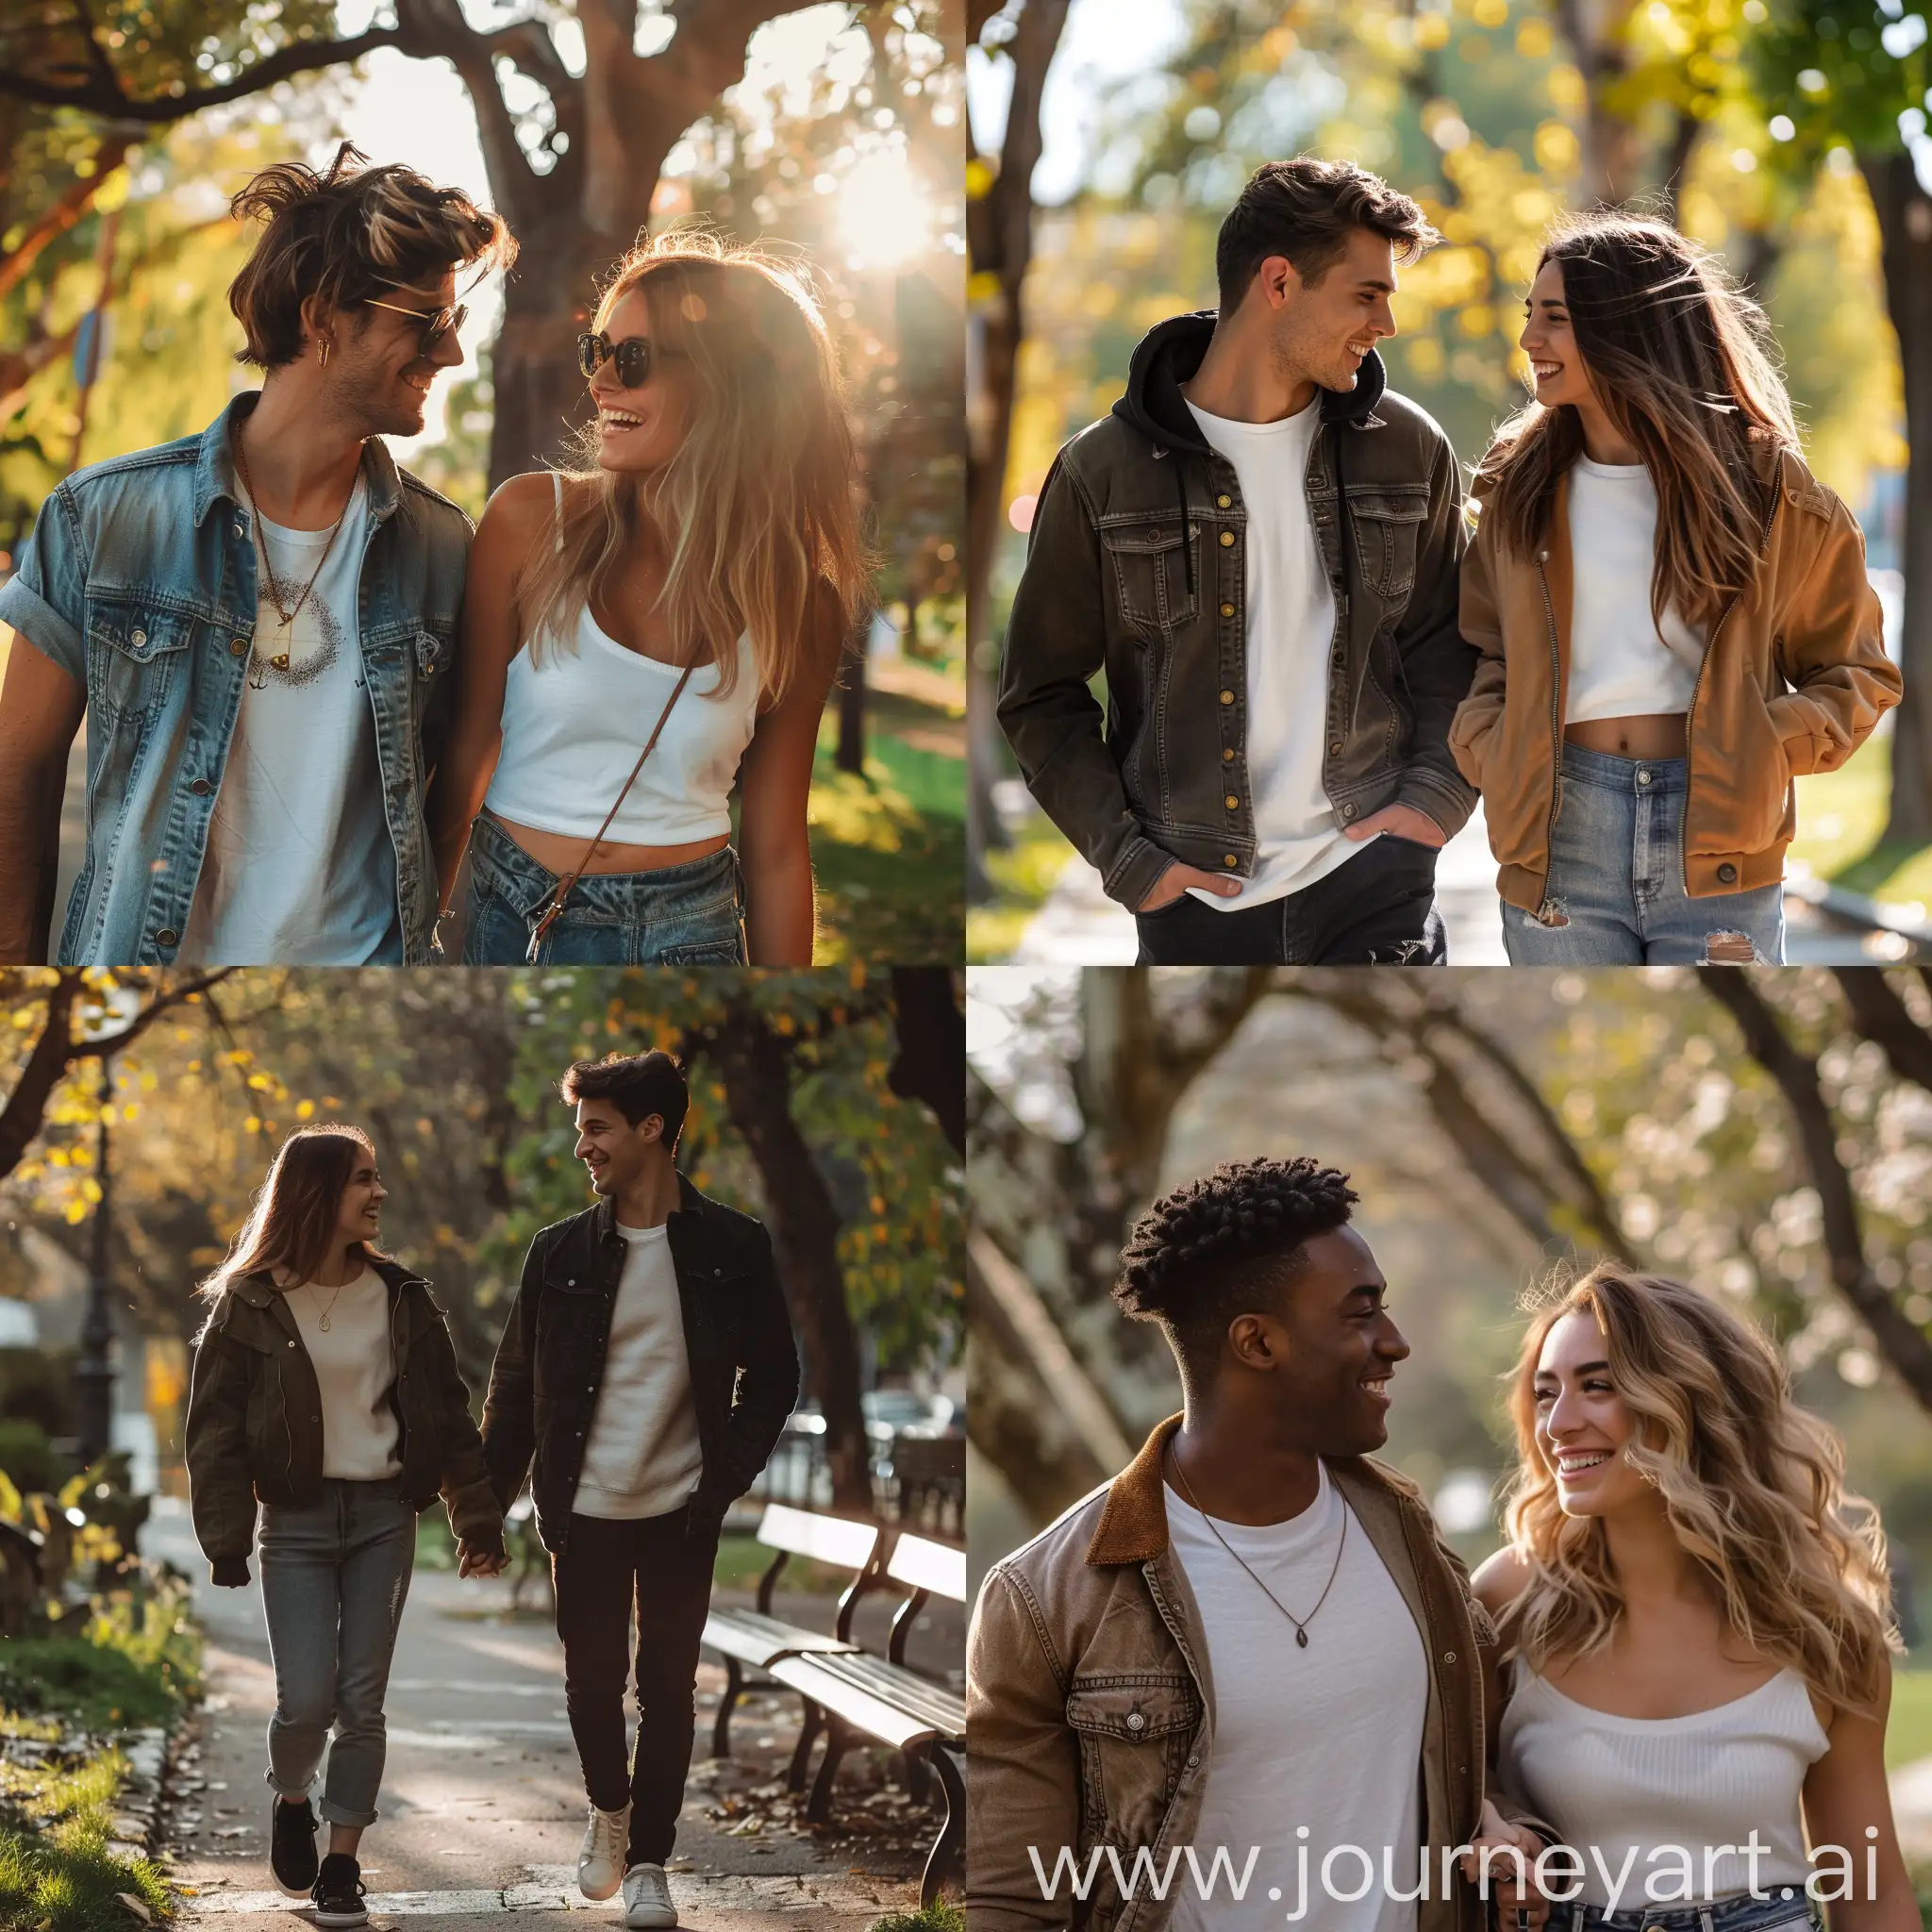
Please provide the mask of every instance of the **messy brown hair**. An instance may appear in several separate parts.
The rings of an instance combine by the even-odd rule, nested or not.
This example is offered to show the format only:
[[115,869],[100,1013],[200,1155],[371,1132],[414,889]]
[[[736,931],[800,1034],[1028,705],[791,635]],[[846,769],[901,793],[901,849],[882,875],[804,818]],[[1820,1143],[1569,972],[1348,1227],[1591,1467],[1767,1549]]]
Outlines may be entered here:
[[1231,314],[1244,298],[1262,262],[1272,257],[1287,258],[1306,286],[1317,284],[1344,253],[1352,231],[1364,228],[1391,242],[1399,264],[1411,264],[1441,239],[1418,204],[1356,164],[1307,157],[1265,163],[1252,175],[1218,232],[1216,265],[1221,314]]
[[236,220],[263,222],[264,233],[228,291],[229,306],[244,331],[245,343],[236,359],[266,369],[287,366],[304,353],[303,304],[311,297],[342,310],[400,289],[432,285],[453,267],[508,268],[516,257],[517,244],[499,216],[478,206],[460,189],[437,186],[407,165],[366,166],[366,156],[344,142],[325,173],[291,160],[258,172],[230,203]]

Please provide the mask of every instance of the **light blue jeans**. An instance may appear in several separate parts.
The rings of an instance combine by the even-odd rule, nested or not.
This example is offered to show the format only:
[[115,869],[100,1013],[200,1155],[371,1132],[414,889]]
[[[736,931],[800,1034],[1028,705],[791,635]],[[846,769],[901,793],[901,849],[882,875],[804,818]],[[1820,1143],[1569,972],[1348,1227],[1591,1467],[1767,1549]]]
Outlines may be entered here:
[[268,1727],[269,1786],[284,1796],[299,1799],[308,1793],[328,1746],[322,1817],[330,1824],[358,1827],[373,1824],[386,1754],[384,1704],[393,1648],[413,1567],[417,1515],[396,1477],[373,1482],[325,1478],[320,1499],[305,1507],[264,1506],[260,1541],[262,1591],[276,1685],[276,1707]]
[[1502,906],[1506,949],[1513,966],[1572,966],[1783,962],[1784,924],[1781,884],[1693,899],[1686,892],[1682,838],[1689,773],[1683,759],[1641,761],[1607,755],[1565,742],[1561,762],[1561,800],[1551,840],[1550,866],[1541,918],[1507,903]]
[[1795,1888],[1771,1887],[1768,1900],[1738,1895],[1704,1906],[1645,1906],[1610,1914],[1599,1907],[1579,1905],[1554,1907],[1548,1932],[1823,1932],[1823,1909]]

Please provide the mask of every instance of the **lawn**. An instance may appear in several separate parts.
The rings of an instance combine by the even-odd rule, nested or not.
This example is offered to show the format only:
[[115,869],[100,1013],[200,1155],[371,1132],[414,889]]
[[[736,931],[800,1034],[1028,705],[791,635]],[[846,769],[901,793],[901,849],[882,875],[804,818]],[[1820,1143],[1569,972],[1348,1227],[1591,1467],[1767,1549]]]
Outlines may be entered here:
[[1008,847],[987,854],[986,870],[996,895],[991,903],[968,908],[966,924],[968,963],[997,963],[1009,958],[1026,925],[1041,905],[1074,853],[1072,845],[1043,812],[1032,812],[1013,833]]
[[1894,1676],[1890,1709],[1886,1737],[1886,1759],[1888,1770],[1894,1770],[1932,1756],[1932,1659],[1924,1667],[1900,1669]]
[[1932,905],[1932,848],[1882,842],[1889,800],[1890,738],[1872,738],[1840,770],[1797,780],[1799,831],[1789,857],[1808,865],[1814,874],[1864,895],[1908,907],[1916,903],[1922,917]]

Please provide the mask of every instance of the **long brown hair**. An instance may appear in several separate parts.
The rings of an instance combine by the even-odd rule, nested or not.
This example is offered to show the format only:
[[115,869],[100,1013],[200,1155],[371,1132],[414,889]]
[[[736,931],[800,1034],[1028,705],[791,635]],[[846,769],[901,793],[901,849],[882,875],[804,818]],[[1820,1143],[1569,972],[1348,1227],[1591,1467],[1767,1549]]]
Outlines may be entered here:
[[[374,1156],[374,1144],[361,1129],[343,1123],[299,1128],[283,1142],[224,1262],[196,1290],[207,1301],[214,1302],[233,1280],[283,1268],[296,1283],[310,1279],[332,1248],[341,1202],[359,1158]],[[355,1244],[367,1261],[389,1258],[384,1250],[366,1239]]]
[[[1663,221],[1598,212],[1574,218],[1547,241],[1537,267],[1558,262],[1576,347],[1601,406],[1620,433],[1639,450],[1658,499],[1651,610],[1660,625],[1667,608],[1707,632],[1756,574],[1771,494],[1757,471],[1763,450],[1798,450],[1798,435],[1764,313],[1703,249]],[[1502,427],[1476,473],[1502,546],[1523,558],[1534,554],[1548,531],[1557,481],[1585,451],[1581,418],[1571,404],[1549,408],[1534,401]]]
[[599,303],[593,327],[602,332],[619,301],[640,290],[647,305],[654,342],[675,354],[679,380],[690,371],[690,424],[676,455],[663,470],[644,476],[617,475],[597,465],[595,420],[581,434],[578,467],[565,468],[560,528],[534,545],[516,584],[522,634],[536,659],[548,648],[562,648],[589,601],[599,593],[642,520],[654,525],[671,553],[658,606],[680,650],[702,663],[708,644],[721,699],[736,686],[739,633],[748,632],[762,697],[776,705],[796,676],[815,600],[829,591],[844,635],[870,582],[854,494],[856,458],[834,344],[806,275],[784,261],[704,230],[685,229],[643,242],[626,254]]
[[1511,1377],[1510,1404],[1519,1464],[1506,1499],[1508,1541],[1529,1566],[1530,1581],[1498,1619],[1505,1645],[1540,1670],[1547,1658],[1584,1656],[1607,1641],[1624,1611],[1602,1519],[1565,1515],[1537,1436],[1535,1380],[1545,1338],[1557,1320],[1577,1311],[1591,1314],[1605,1332],[1611,1381],[1637,1425],[1623,1458],[1659,1491],[1673,1530],[1738,1635],[1757,1652],[1790,1667],[1836,1707],[1873,1712],[1887,1650],[1899,1645],[1890,1623],[1884,1538],[1874,1508],[1845,1491],[1843,1447],[1831,1428],[1795,1404],[1777,1347],[1757,1328],[1686,1284],[1606,1261],[1569,1288],[1545,1291]]

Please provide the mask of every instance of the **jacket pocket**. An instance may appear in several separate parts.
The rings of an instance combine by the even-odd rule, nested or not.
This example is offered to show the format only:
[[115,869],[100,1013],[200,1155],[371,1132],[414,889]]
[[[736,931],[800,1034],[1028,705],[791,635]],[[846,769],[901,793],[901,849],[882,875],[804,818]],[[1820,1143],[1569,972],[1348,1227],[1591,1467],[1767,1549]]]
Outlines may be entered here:
[[1138,519],[1100,526],[1099,536],[1108,557],[1123,628],[1151,641],[1171,634],[1192,620],[1198,607],[1199,560],[1188,558],[1187,546],[1195,541],[1177,520]]
[[87,611],[87,649],[90,708],[104,722],[130,723],[159,706],[182,666],[194,634],[196,620],[187,612],[155,607],[137,594],[90,596]]
[[1405,602],[1414,587],[1420,533],[1427,509],[1427,491],[1411,491],[1376,487],[1348,489],[1347,508],[1364,584],[1375,594],[1393,603]]
[[418,675],[425,680],[432,678],[448,669],[453,658],[453,640],[447,635],[425,629],[417,631],[414,641],[415,661]]
[[1076,1679],[1067,1695],[1066,1717],[1078,1740],[1082,1777],[1083,1840],[1102,1838],[1125,1847],[1155,1842],[1203,1715],[1201,1702],[1191,1682],[1185,1676],[1138,1675],[1086,1682]]

